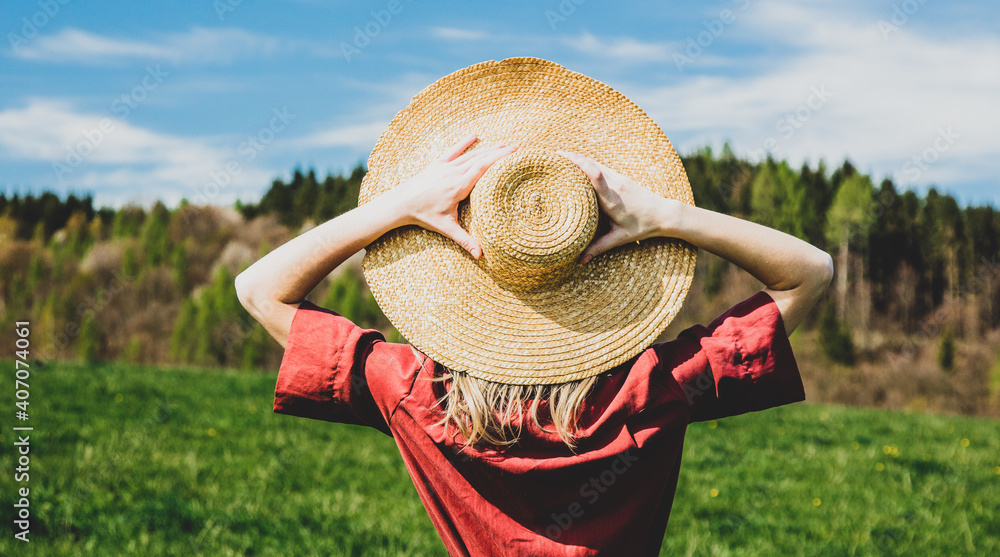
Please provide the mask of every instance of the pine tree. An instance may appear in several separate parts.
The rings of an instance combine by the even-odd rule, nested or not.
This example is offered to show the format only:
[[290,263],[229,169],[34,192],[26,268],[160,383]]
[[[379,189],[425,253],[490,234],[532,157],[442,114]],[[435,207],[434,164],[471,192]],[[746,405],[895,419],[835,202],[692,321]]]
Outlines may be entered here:
[[193,362],[202,365],[209,365],[212,361],[217,348],[214,337],[221,319],[213,309],[212,299],[213,295],[212,289],[208,288],[203,291],[199,300],[197,300],[192,331],[193,339]]
[[171,215],[162,202],[157,201],[142,227],[140,244],[146,261],[150,266],[155,267],[166,261],[170,248],[168,232],[168,225]]
[[830,247],[839,246],[837,258],[837,297],[840,320],[844,319],[846,313],[847,293],[849,278],[849,255],[852,244],[856,249],[866,248],[871,230],[876,218],[872,184],[867,176],[852,174],[840,184],[827,216],[826,235]]
[[366,288],[363,277],[352,268],[348,267],[342,269],[332,283],[321,305],[338,313],[364,328],[379,328],[388,322],[382,313],[370,291]]
[[786,162],[777,163],[769,159],[761,167],[751,183],[751,216],[754,221],[777,229],[800,238],[806,238],[806,223],[814,222],[817,218],[812,199],[807,196],[806,185]]
[[235,291],[234,280],[227,267],[223,265],[216,272],[209,286],[202,291],[195,305],[196,309],[194,320],[194,362],[204,365],[225,365],[232,354],[241,354],[245,335],[245,330],[241,323],[244,312]]
[[996,404],[1000,404],[1000,352],[998,350],[994,364],[990,372],[989,381],[989,389],[990,397],[994,402]]
[[141,338],[137,335],[132,335],[127,344],[120,355],[119,360],[126,363],[136,364],[141,362],[142,356],[142,343]]
[[70,216],[64,228],[66,235],[65,242],[60,251],[76,258],[82,255],[92,243],[88,233],[90,225],[87,219],[86,213],[82,211],[77,211]]
[[180,363],[190,363],[193,358],[193,353],[194,323],[197,310],[194,301],[190,298],[186,298],[182,303],[176,320],[174,326],[170,342],[170,355],[173,360]]
[[332,282],[322,306],[330,309],[356,323],[363,317],[363,305],[361,297],[362,293],[353,269],[345,266]]
[[[56,301],[56,294],[52,291],[44,300],[30,301],[31,308],[36,316],[35,321],[32,326],[32,335],[36,338],[41,339],[41,349],[38,357],[43,360],[55,359],[59,356],[61,351],[67,343],[61,339],[57,339],[57,328],[62,321],[57,317]],[[23,298],[19,297],[14,300],[26,300],[21,304],[28,305],[30,298]]]
[[100,214],[97,214],[90,223],[88,229],[88,235],[92,242],[100,242],[106,239],[105,233],[104,220]]
[[728,261],[718,257],[713,257],[711,261],[704,285],[705,292],[710,300],[721,291],[726,273],[729,267]]
[[42,253],[34,253],[31,258],[29,263],[27,277],[27,286],[29,291],[34,293],[38,291],[42,283],[45,267]]
[[819,329],[819,342],[825,354],[835,362],[846,365],[853,365],[855,361],[854,345],[850,332],[846,325],[838,319],[834,305],[827,303],[821,315]]
[[189,265],[185,242],[175,246],[171,260],[171,276],[173,280],[182,294],[187,292],[189,287]]
[[18,220],[11,215],[11,209],[7,207],[0,215],[0,242],[5,243],[10,242],[18,238],[20,226],[19,225]]
[[138,235],[140,228],[146,217],[145,212],[141,207],[133,206],[127,206],[119,209],[115,214],[112,224],[111,238],[132,238]]
[[40,248],[46,246],[48,238],[46,231],[44,222],[38,222],[33,229],[32,238],[32,242],[37,244]]
[[260,367],[262,356],[266,353],[267,349],[271,344],[271,338],[263,327],[255,324],[245,339],[242,351],[242,356],[240,365],[242,369],[252,370]]
[[137,277],[140,269],[138,259],[132,244],[128,243],[125,248],[122,266],[122,275],[129,279],[133,279]]
[[96,321],[93,316],[89,315],[84,319],[79,331],[79,335],[75,343],[78,357],[87,363],[94,363],[100,361],[101,356],[100,335]]
[[950,326],[945,326],[939,340],[938,355],[938,363],[942,370],[949,372],[953,371],[954,367],[955,351],[955,340]]

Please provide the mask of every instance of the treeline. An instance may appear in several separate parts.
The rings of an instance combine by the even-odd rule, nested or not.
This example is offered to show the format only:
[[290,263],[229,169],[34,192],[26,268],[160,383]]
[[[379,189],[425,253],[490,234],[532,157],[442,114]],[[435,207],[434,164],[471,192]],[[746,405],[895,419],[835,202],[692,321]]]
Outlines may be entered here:
[[46,242],[55,231],[65,228],[71,216],[78,212],[86,222],[92,221],[97,214],[106,222],[110,222],[114,216],[114,210],[109,208],[94,210],[92,195],[87,195],[81,198],[71,193],[63,200],[55,193],[47,191],[37,196],[30,194],[23,195],[15,194],[9,197],[4,193],[0,193],[0,215],[8,215],[8,229],[0,232],[8,237],[27,240],[34,237]]
[[[259,203],[228,208],[194,206],[184,201],[172,211],[158,201],[153,207],[93,208],[92,196],[59,198],[56,194],[0,196],[0,319],[5,336],[16,320],[31,319],[36,357],[43,361],[72,358],[94,361],[118,360],[139,363],[165,363],[272,369],[280,362],[280,348],[247,314],[236,299],[233,279],[243,268],[298,233],[305,224],[322,222],[355,206],[364,168],[360,166],[347,176],[329,176],[320,183],[313,172],[296,171],[288,183],[277,180]],[[369,327],[392,331],[356,269],[347,269],[322,284],[318,301]]]
[[357,165],[348,176],[338,175],[328,175],[321,183],[317,179],[315,173],[311,168],[305,175],[297,168],[290,181],[274,180],[271,186],[257,204],[245,204],[238,201],[235,206],[246,219],[251,220],[259,215],[268,214],[276,215],[282,224],[294,228],[301,226],[304,221],[324,222],[357,206],[361,182],[366,172],[364,165]]
[[[871,285],[871,309],[890,318],[912,332],[926,316],[946,301],[970,294],[987,294],[993,285],[1000,259],[1000,212],[990,205],[960,207],[955,198],[932,187],[924,197],[911,190],[898,191],[891,179],[882,180],[876,188],[869,176],[861,174],[847,161],[829,175],[823,161],[814,169],[805,164],[797,171],[783,161],[767,160],[756,165],[738,158],[726,147],[718,157],[708,148],[683,159],[699,206],[753,220],[802,238],[828,251],[835,258],[838,274],[836,285],[837,301],[842,316],[846,310],[849,285],[866,279]],[[994,295],[983,308],[983,324],[991,329],[1000,325],[1000,305]]]
[[[898,399],[932,398],[947,385],[959,384],[975,393],[953,392],[947,402],[928,406],[975,413],[1000,404],[1000,369],[992,350],[1000,331],[1000,212],[990,206],[960,206],[953,197],[933,189],[922,196],[883,180],[877,185],[846,161],[831,172],[822,163],[794,168],[783,161],[752,162],[735,157],[727,145],[719,154],[707,148],[682,158],[698,205],[772,226],[827,250],[837,262],[835,285],[803,328],[802,369],[840,367],[854,372],[817,389],[834,394],[826,400],[902,405],[890,396],[908,388],[893,374],[871,371],[890,368],[889,359],[898,356],[924,372],[923,387]],[[275,180],[257,204],[238,203],[232,208],[194,206],[184,201],[175,210],[158,203],[149,208],[94,209],[91,196],[0,196],[0,342],[10,342],[11,323],[30,317],[40,359],[73,358],[276,370],[283,351],[239,305],[232,282],[238,272],[304,230],[354,208],[365,169],[361,165],[345,175],[329,175],[320,180],[313,171],[296,170],[289,180]],[[395,339],[401,339],[376,306],[355,263],[322,282],[309,298]],[[747,286],[742,272],[717,257],[699,258],[699,278],[680,315],[701,319]],[[847,386],[869,385],[851,395]],[[864,381],[880,376],[878,385]]]

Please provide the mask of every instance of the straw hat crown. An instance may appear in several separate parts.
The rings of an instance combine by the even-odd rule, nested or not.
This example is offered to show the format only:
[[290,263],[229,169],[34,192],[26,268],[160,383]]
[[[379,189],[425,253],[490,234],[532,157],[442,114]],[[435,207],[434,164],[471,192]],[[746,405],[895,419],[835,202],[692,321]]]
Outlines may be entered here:
[[509,156],[492,166],[479,181],[471,194],[468,209],[462,217],[470,233],[482,242],[481,268],[500,286],[513,291],[535,291],[556,286],[564,280],[573,269],[575,262],[592,240],[597,229],[599,210],[593,188],[577,166],[562,156],[549,152],[527,149]]
[[584,154],[629,177],[659,195],[695,204],[681,161],[661,130],[640,108],[609,86],[554,63],[532,57],[475,64],[438,80],[416,96],[391,122],[369,157],[369,170],[362,184],[359,202],[363,204],[421,171],[451,145],[470,133],[478,134],[477,147],[501,142],[519,146],[518,151],[488,168],[459,210],[459,221],[483,246],[483,256],[477,261],[451,239],[412,225],[391,231],[369,246],[363,261],[364,274],[379,305],[393,324],[414,346],[441,364],[483,379],[512,384],[554,384],[596,375],[630,359],[652,343],[678,312],[694,275],[695,248],[676,239],[654,238],[616,248],[581,266],[579,257],[590,242],[608,228],[588,178],[570,161],[554,152],[559,149]]

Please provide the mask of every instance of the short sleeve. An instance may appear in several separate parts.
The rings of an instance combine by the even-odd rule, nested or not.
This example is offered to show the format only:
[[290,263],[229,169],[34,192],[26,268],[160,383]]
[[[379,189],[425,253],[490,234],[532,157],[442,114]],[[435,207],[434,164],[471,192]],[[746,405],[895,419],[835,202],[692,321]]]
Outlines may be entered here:
[[692,347],[686,365],[674,367],[673,374],[691,407],[691,422],[715,419],[774,407],[804,400],[805,396],[800,374],[777,305],[764,290],[737,304],[714,320],[708,327],[697,325],[682,331],[678,338],[681,343]]
[[276,383],[274,406],[275,413],[320,420],[369,426],[389,434],[387,422],[369,386],[367,362],[376,345],[385,341],[379,331],[362,329],[343,316],[304,300],[294,315]]

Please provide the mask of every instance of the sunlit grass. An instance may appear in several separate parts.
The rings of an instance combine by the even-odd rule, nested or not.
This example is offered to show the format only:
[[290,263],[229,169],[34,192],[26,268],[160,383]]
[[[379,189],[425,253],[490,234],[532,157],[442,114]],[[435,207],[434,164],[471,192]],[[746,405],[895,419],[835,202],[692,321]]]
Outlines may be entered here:
[[[0,538],[0,554],[59,555],[441,555],[445,552],[412,486],[391,439],[371,430],[275,415],[271,411],[275,374],[160,368],[59,364],[33,374],[31,386],[31,544]],[[1000,423],[987,420],[801,404],[690,427],[678,491],[664,547],[664,555],[919,554],[923,555],[1000,554]],[[3,496],[0,517],[9,525],[13,519],[14,476],[6,472],[0,480]],[[12,462],[10,426],[1,431],[5,467]],[[6,388],[3,399],[13,415],[13,392]]]
[[664,548],[664,554],[793,555],[868,555],[872,554],[983,555],[1000,553],[1000,423],[991,420],[800,404],[689,427],[680,482]]

